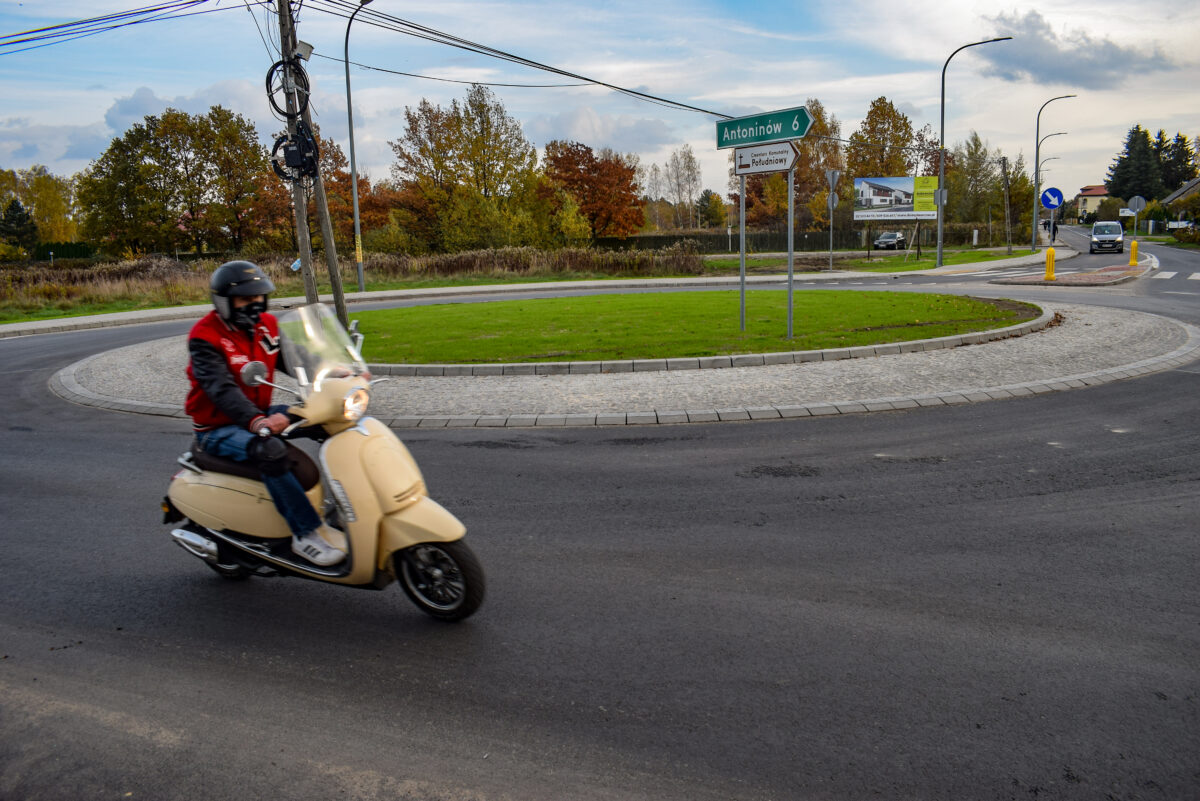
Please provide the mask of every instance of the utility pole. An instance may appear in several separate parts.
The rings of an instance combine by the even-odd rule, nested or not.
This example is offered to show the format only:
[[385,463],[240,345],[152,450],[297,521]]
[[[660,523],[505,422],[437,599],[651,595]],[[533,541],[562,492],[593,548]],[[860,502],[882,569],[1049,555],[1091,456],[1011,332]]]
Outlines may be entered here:
[[1007,251],[1008,255],[1012,255],[1011,227],[1010,218],[1009,195],[1009,176],[1007,170],[1007,157],[1000,157],[1000,163],[1002,170],[1004,182],[1004,209],[1006,233]]
[[[296,232],[307,303],[314,304],[319,302],[316,280],[313,272],[311,244],[307,226],[307,198],[301,181],[292,181],[293,204],[296,218]],[[288,0],[277,0],[281,39],[285,59],[289,57],[293,39],[291,9]],[[291,87],[286,87],[285,96],[288,113],[287,128],[290,136],[295,137],[297,132],[295,121],[296,100]],[[286,81],[292,80],[287,76]]]
[[[316,206],[324,244],[325,257],[337,315],[344,328],[350,326],[346,307],[331,220],[328,211],[327,198],[319,166],[313,179]],[[311,247],[307,227],[307,200],[302,181],[293,182],[293,195],[296,200],[298,231],[302,230],[303,243],[301,253],[302,268],[305,272],[306,297],[309,303],[318,303],[315,280],[313,273]],[[283,58],[291,58],[296,51],[297,39],[289,0],[278,0]],[[310,113],[306,103],[302,116],[303,122],[311,132],[312,126]],[[296,134],[294,117],[289,116],[288,127],[290,134]],[[294,111],[293,97],[289,92],[287,99],[289,111]],[[307,291],[312,280],[312,295]]]

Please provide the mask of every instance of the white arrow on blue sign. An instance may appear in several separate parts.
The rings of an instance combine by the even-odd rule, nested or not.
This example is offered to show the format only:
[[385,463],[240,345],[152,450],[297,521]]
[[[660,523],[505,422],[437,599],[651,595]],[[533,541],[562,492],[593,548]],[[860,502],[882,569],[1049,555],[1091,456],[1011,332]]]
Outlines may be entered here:
[[1058,188],[1048,188],[1041,193],[1041,202],[1044,208],[1049,209],[1056,209],[1062,205],[1063,201],[1063,193]]

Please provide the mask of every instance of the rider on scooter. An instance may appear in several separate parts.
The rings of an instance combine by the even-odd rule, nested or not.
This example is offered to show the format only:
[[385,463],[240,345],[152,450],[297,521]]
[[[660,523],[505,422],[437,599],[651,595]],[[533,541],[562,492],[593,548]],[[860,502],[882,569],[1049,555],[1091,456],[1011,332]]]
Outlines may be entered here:
[[188,337],[190,389],[185,409],[192,418],[197,441],[203,450],[213,455],[252,463],[257,467],[278,511],[285,519],[293,535],[292,551],[318,566],[329,566],[346,558],[346,536],[322,522],[290,468],[287,445],[277,435],[291,424],[283,405],[270,406],[272,388],[261,384],[249,386],[241,382],[240,369],[250,361],[261,361],[267,368],[266,380],[273,383],[275,367],[288,371],[281,358],[279,328],[275,317],[266,311],[268,296],[276,287],[258,266],[245,260],[222,264],[212,275],[210,286],[214,309],[194,325]]

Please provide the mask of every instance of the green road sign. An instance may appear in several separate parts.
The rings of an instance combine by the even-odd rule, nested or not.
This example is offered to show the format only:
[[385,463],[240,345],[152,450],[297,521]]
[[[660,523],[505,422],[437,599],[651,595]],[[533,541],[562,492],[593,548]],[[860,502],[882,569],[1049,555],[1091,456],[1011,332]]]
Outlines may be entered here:
[[813,118],[804,106],[716,122],[717,149],[784,141],[804,137],[813,123]]

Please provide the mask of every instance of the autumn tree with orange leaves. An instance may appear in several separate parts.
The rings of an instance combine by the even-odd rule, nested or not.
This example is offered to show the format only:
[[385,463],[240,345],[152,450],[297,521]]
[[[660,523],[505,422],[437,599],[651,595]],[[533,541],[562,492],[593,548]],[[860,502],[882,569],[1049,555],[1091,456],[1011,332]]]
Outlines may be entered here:
[[546,176],[565,190],[577,203],[580,211],[590,224],[593,235],[597,237],[625,237],[637,232],[644,223],[643,203],[639,196],[635,178],[637,169],[636,160],[606,150],[598,154],[582,143],[556,140],[547,143],[544,162]]

